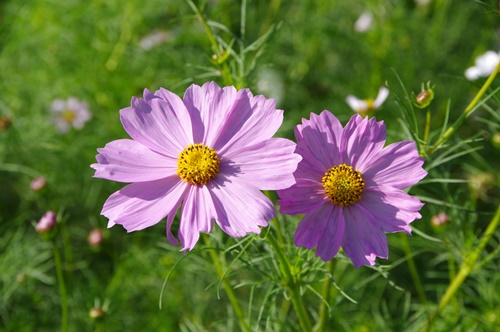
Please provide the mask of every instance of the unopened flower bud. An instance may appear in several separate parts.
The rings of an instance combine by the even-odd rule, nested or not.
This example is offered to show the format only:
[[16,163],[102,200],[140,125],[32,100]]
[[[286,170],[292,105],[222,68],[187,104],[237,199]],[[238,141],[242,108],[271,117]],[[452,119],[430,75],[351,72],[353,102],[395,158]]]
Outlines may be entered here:
[[434,92],[433,90],[434,86],[430,86],[430,82],[427,82],[427,87],[425,88],[423,82],[422,85],[421,91],[415,98],[414,105],[419,108],[424,108],[430,105],[434,97]]
[[492,137],[491,140],[492,144],[495,148],[500,149],[500,132],[496,132]]
[[431,221],[432,225],[436,227],[442,226],[442,225],[446,224],[449,220],[449,218],[447,214],[442,212],[436,215],[432,216]]
[[44,214],[37,224],[36,227],[36,231],[40,234],[44,234],[48,232],[54,228],[56,224],[56,216],[54,212],[52,211],[48,211],[48,212]]
[[102,242],[104,238],[104,235],[102,230],[100,229],[94,229],[90,231],[87,239],[88,243],[91,247],[98,247]]
[[46,184],[46,179],[43,177],[38,177],[34,179],[33,179],[30,184],[30,188],[34,191],[38,191],[43,188]]
[[9,128],[11,123],[11,119],[9,117],[5,116],[4,117],[0,117],[0,132],[3,131],[4,131]]

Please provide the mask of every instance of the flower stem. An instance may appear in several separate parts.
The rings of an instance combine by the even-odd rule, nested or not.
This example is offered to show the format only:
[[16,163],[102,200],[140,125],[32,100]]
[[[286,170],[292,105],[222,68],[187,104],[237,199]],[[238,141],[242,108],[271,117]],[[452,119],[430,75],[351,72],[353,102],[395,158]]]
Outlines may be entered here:
[[429,331],[434,320],[447,305],[461,286],[464,281],[473,270],[474,265],[478,259],[481,253],[496,230],[500,221],[500,205],[499,205],[495,214],[489,224],[481,241],[474,251],[468,255],[462,263],[458,272],[450,284],[442,297],[436,310],[430,317],[427,326],[427,331]]
[[410,274],[418,295],[422,303],[426,304],[427,300],[424,289],[417,270],[415,262],[412,255],[410,246],[407,235],[401,232],[401,236],[403,247],[403,251],[404,249],[406,255],[408,268],[409,268]]
[[[217,41],[209,25],[205,16],[196,5],[192,0],[186,0],[187,3],[195,13],[198,18],[202,24],[204,28],[208,38],[217,58],[220,59],[224,57]],[[229,67],[225,61],[221,65],[221,72],[223,80],[225,85],[233,85],[234,81],[230,71]]]
[[320,304],[319,314],[317,326],[315,330],[316,332],[320,332],[324,331],[326,323],[328,316],[328,308],[327,304],[330,296],[330,292],[332,283],[331,276],[333,276],[334,271],[337,264],[337,259],[327,261],[326,266],[328,274],[328,277],[324,280],[322,288],[322,294],[323,300]]
[[433,146],[429,153],[431,154],[438,150],[456,131],[462,124],[465,120],[471,113],[479,102],[497,75],[500,70],[500,61],[495,69],[485,82],[482,87],[471,102],[467,107],[462,114],[452,126],[446,130]]
[[280,267],[282,278],[283,283],[290,293],[291,298],[293,306],[300,324],[303,331],[307,332],[312,331],[312,325],[310,320],[306,309],[304,305],[300,291],[300,286],[291,271],[290,264],[288,260],[284,254],[282,249],[276,240],[272,231],[270,231],[267,236],[270,244],[274,249],[280,264]]
[[59,251],[54,240],[53,243],[53,253],[54,257],[57,276],[61,301],[61,332],[68,332],[68,306],[67,295],[62,268],[62,265],[60,256]]
[[[231,285],[230,284],[228,279],[224,277],[225,273],[225,269],[223,266],[218,254],[214,249],[208,250],[210,256],[212,260],[218,276],[221,280],[224,289],[227,295],[235,313],[238,319],[241,330],[247,332],[251,331],[245,319],[243,311],[240,305]],[[205,242],[208,246],[210,241],[207,237],[204,237]]]

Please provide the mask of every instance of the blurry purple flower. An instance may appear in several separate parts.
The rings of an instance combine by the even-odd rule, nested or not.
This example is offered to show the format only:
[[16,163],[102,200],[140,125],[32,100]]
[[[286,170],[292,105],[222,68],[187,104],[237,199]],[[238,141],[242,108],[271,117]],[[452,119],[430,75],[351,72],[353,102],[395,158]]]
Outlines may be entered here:
[[385,87],[381,86],[379,90],[378,94],[375,100],[371,99],[362,100],[352,95],[347,96],[346,101],[349,106],[356,112],[363,116],[367,115],[369,113],[374,110],[379,108],[386,100],[389,94],[389,90]]
[[155,31],[147,35],[141,39],[140,38],[139,45],[143,50],[148,50],[164,43],[165,43],[173,38],[173,34],[169,31],[159,30],[160,31]]
[[436,215],[432,216],[431,221],[432,225],[438,227],[445,224],[449,221],[449,218],[447,214],[442,212]]
[[487,77],[492,74],[496,67],[500,61],[500,54],[490,50],[478,56],[475,60],[474,66],[468,68],[465,72],[465,77],[469,80],[475,80],[481,77]]
[[306,214],[299,224],[294,237],[295,244],[310,249],[316,247],[316,255],[327,261],[334,257],[341,246],[357,268],[363,265],[374,265],[376,257],[388,258],[387,239],[383,232],[404,232],[411,235],[410,223],[421,216],[418,212],[423,205],[418,199],[407,194],[403,189],[414,185],[428,173],[422,168],[423,159],[419,157],[414,141],[404,141],[391,144],[384,148],[386,137],[386,129],[384,123],[355,114],[344,128],[335,116],[326,110],[319,115],[311,114],[311,120],[302,119],[302,125],[296,126],[297,150],[302,157],[295,174],[297,183],[288,189],[278,191],[280,212],[291,215]]
[[54,212],[52,211],[48,211],[48,212],[44,214],[37,224],[36,227],[36,231],[40,234],[44,234],[51,230],[55,227],[56,223],[56,216]]
[[283,111],[275,109],[275,100],[253,95],[248,89],[237,90],[232,86],[221,89],[216,83],[210,82],[202,86],[192,85],[186,91],[183,99],[163,88],[153,93],[146,89],[143,98],[132,98],[131,106],[120,111],[121,121],[126,131],[133,139],[123,139],[110,142],[104,148],[98,149],[97,163],[90,166],[96,170],[94,177],[122,182],[133,182],[107,198],[101,213],[109,219],[108,228],[119,223],[129,232],[143,229],[154,225],[167,216],[167,237],[172,244],[178,244],[170,229],[176,213],[180,206],[180,223],[178,234],[183,250],[192,249],[199,239],[199,232],[211,232],[214,220],[229,236],[240,237],[250,232],[260,233],[260,226],[267,226],[267,221],[275,216],[275,209],[272,203],[260,190],[273,190],[287,188],[295,183],[293,174],[301,157],[294,153],[296,144],[288,139],[272,138],[283,121]]
[[52,102],[51,107],[51,111],[53,114],[53,121],[56,125],[60,133],[66,133],[72,125],[76,129],[82,129],[85,123],[91,119],[92,115],[89,110],[88,106],[86,102],[82,102],[72,96],[66,100],[57,99]]
[[368,11],[365,11],[359,16],[354,25],[354,30],[358,32],[363,33],[368,31],[372,28],[373,20],[374,18],[372,13]]
[[102,230],[100,229],[93,229],[89,232],[87,240],[88,244],[92,247],[98,247],[102,242],[104,238],[104,235]]
[[45,187],[46,183],[46,179],[43,177],[37,177],[30,182],[30,188],[34,191],[38,191],[44,187]]

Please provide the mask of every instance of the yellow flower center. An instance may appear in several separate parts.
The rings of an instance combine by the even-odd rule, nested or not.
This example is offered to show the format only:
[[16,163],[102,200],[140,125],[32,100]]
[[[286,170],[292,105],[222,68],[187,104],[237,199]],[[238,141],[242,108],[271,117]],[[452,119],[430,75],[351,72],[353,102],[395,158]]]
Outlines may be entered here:
[[202,144],[191,144],[180,153],[177,164],[178,169],[177,172],[181,179],[195,185],[203,185],[215,177],[218,173],[220,169],[220,162],[217,154],[215,150],[205,146]]
[[329,169],[322,178],[322,183],[326,194],[331,201],[336,205],[344,207],[357,203],[362,197],[362,192],[364,191],[365,183],[360,172],[345,164],[340,164]]
[[75,120],[76,116],[75,112],[74,112],[71,110],[64,110],[62,113],[62,119],[67,122],[70,123],[71,123]]

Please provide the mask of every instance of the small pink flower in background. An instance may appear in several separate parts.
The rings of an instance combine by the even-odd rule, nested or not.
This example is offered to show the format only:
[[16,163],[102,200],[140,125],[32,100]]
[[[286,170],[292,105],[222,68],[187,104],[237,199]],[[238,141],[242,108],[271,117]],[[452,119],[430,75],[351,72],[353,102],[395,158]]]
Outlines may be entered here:
[[97,247],[101,244],[104,239],[104,235],[102,230],[95,228],[97,229],[93,229],[89,232],[87,240],[88,244],[92,247]]
[[38,191],[45,187],[46,183],[46,179],[43,177],[37,177],[30,182],[30,188],[34,191]]
[[491,75],[500,61],[500,54],[490,50],[478,56],[475,60],[474,66],[468,68],[465,72],[465,77],[469,80],[474,80]]
[[422,167],[424,160],[418,155],[415,142],[411,141],[397,142],[384,147],[386,139],[386,129],[383,122],[376,122],[375,118],[363,118],[356,113],[344,128],[336,117],[327,110],[318,115],[312,113],[310,120],[302,119],[302,125],[296,126],[297,152],[303,158],[294,174],[298,182],[290,188],[278,191],[280,212],[292,215],[305,214],[297,228],[294,238],[296,245],[311,249],[316,247],[316,255],[325,261],[332,260],[341,247],[357,268],[363,265],[374,265],[376,257],[387,258],[389,253],[387,239],[384,233],[401,232],[411,234],[410,222],[422,217],[418,212],[423,205],[420,200],[402,191],[425,177],[427,173]]
[[437,227],[441,226],[445,224],[449,221],[449,218],[447,214],[442,212],[436,215],[432,216],[431,221],[432,225]]
[[365,11],[359,16],[354,25],[354,30],[358,32],[363,33],[369,31],[372,27],[374,18],[372,13],[368,11]]
[[131,183],[109,197],[100,213],[109,219],[108,228],[120,223],[127,231],[136,231],[155,225],[167,216],[167,237],[172,244],[177,244],[177,240],[170,231],[176,212],[180,207],[180,223],[178,235],[183,250],[191,250],[198,241],[200,232],[210,232],[215,221],[223,231],[233,237],[241,237],[250,232],[260,234],[260,226],[267,226],[267,222],[275,216],[275,206],[260,190],[273,190],[287,188],[295,183],[293,174],[301,157],[293,152],[297,144],[287,139],[272,137],[283,122],[283,111],[275,109],[275,101],[259,95],[254,97],[248,88],[237,91],[233,86],[221,88],[213,81],[202,86],[192,85],[186,91],[183,99],[163,88],[153,93],[146,89],[143,98],[132,98],[131,106],[120,111],[121,122],[132,139],[114,140],[98,150],[97,163],[90,166],[96,170],[94,177]]
[[44,214],[37,224],[36,227],[36,231],[40,234],[44,234],[48,232],[54,228],[56,224],[56,216],[54,212],[52,211],[48,211],[48,212]]
[[85,123],[89,121],[92,117],[91,113],[86,102],[82,102],[72,96],[66,100],[57,99],[52,102],[50,109],[53,114],[52,120],[56,125],[60,133],[66,133],[72,126],[76,129],[82,129]]
[[346,101],[349,106],[357,113],[363,116],[365,116],[372,111],[379,108],[383,104],[387,98],[389,94],[389,90],[385,87],[381,86],[379,90],[378,94],[375,100],[371,99],[362,100],[352,95],[347,96]]

